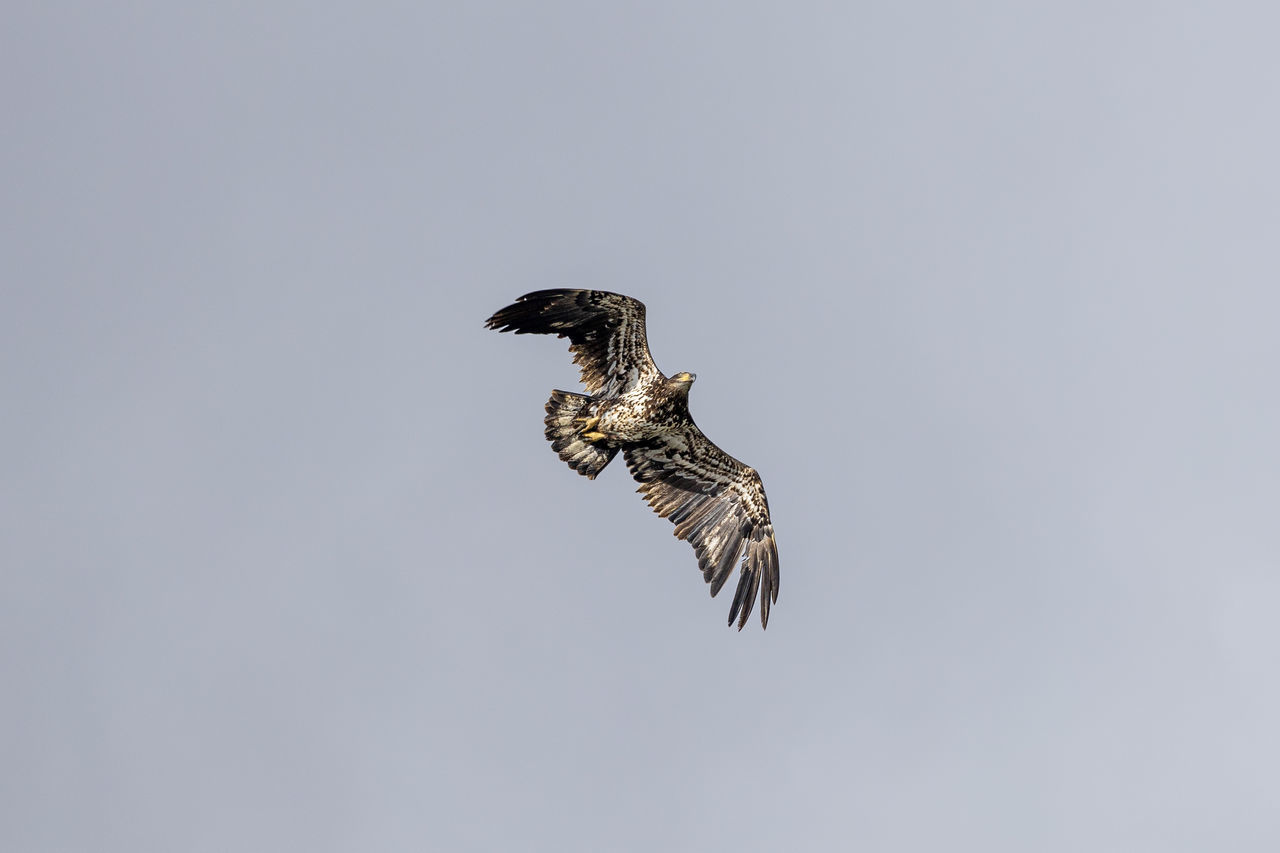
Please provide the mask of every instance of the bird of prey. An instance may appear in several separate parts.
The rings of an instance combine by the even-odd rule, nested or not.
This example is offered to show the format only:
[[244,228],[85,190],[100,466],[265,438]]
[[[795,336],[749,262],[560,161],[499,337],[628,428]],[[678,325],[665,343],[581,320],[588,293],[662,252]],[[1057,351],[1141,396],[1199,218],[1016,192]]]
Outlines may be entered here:
[[675,536],[691,543],[712,596],[716,596],[741,558],[741,571],[727,623],[743,628],[759,594],[761,623],[766,628],[771,604],[778,600],[779,560],[765,492],[759,474],[712,443],[695,424],[688,410],[688,396],[695,374],[680,372],[668,378],[655,366],[646,340],[645,305],[636,299],[607,291],[557,289],[529,293],[489,317],[485,327],[502,332],[552,334],[568,339],[588,395],[554,390],[546,406],[545,435],[561,459],[579,473],[593,480],[621,450],[641,493],[655,512],[675,523]]

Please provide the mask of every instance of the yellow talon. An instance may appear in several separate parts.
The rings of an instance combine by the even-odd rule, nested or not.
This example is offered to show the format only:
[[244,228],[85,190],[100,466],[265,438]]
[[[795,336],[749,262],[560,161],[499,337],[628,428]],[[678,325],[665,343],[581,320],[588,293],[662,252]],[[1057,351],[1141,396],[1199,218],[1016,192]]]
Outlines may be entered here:
[[582,418],[575,419],[575,423],[581,424],[583,430],[593,430],[598,426],[600,419],[597,415],[592,417]]
[[594,430],[581,433],[581,437],[585,440],[594,442],[603,440],[608,437],[603,433]]

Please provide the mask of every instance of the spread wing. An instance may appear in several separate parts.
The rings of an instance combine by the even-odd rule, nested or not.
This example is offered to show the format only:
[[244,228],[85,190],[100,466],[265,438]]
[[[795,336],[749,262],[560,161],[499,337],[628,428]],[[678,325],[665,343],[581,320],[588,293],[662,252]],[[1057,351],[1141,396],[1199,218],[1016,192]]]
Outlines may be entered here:
[[580,368],[582,381],[591,395],[614,397],[636,386],[662,378],[649,353],[645,325],[645,306],[640,301],[615,293],[590,290],[545,290],[524,295],[513,304],[497,312],[486,321],[486,328],[523,334],[530,333],[553,334],[570,339],[574,361]]
[[750,616],[759,592],[762,625],[767,627],[770,606],[777,601],[779,581],[779,561],[765,493],[758,473],[718,448],[690,421],[687,430],[659,438],[646,444],[623,449],[630,472],[641,485],[639,491],[654,510],[674,523],[676,537],[691,542],[712,595],[716,596],[742,557],[740,576],[728,620],[731,626],[737,618],[740,631]]

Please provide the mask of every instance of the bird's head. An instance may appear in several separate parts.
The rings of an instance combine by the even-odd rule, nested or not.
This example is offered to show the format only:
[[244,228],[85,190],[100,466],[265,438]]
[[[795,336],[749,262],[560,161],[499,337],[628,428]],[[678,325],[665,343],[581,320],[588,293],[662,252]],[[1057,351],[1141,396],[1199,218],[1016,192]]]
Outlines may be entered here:
[[695,374],[682,371],[671,376],[668,382],[676,392],[687,395],[689,390],[696,378]]

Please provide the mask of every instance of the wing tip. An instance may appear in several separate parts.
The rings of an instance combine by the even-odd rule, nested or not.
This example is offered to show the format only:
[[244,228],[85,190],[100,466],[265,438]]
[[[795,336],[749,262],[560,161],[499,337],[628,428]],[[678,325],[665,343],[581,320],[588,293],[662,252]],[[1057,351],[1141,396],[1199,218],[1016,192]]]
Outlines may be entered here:
[[[729,611],[728,625],[732,627],[736,619],[739,633],[744,628],[751,615],[758,597],[760,605],[760,617],[762,630],[766,630],[772,606],[778,599],[779,577],[776,543],[771,532],[765,532],[758,538],[748,542],[735,595]],[[723,583],[724,577],[718,579]]]

